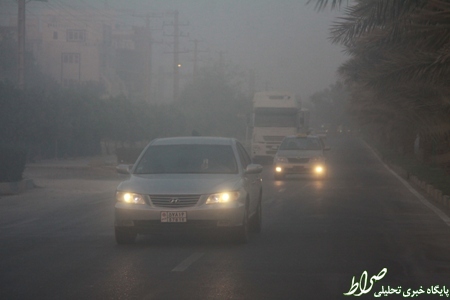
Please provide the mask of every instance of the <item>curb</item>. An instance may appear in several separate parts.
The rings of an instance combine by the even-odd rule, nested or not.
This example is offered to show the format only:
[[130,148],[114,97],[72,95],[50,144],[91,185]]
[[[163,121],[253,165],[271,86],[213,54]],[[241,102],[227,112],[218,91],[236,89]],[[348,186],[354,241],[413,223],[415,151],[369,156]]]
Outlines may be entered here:
[[378,151],[378,150],[370,146],[369,146],[383,162],[391,168],[391,170],[408,182],[412,184],[414,188],[425,194],[430,199],[434,202],[438,203],[448,210],[450,210],[450,195],[444,195],[442,191],[436,188],[432,185],[426,182],[421,180],[417,177],[409,173],[401,167],[390,163],[389,161],[385,160],[383,156]]
[[429,199],[444,206],[446,209],[450,210],[450,195],[444,195],[442,191],[436,188],[432,185],[426,182],[421,180],[416,176],[410,174],[402,168],[398,166],[387,163],[391,168],[393,170],[400,176],[406,180],[423,193],[427,195]]
[[35,187],[35,185],[32,179],[23,179],[23,180],[16,182],[0,183],[0,195],[13,195],[18,194],[26,190],[31,189]]

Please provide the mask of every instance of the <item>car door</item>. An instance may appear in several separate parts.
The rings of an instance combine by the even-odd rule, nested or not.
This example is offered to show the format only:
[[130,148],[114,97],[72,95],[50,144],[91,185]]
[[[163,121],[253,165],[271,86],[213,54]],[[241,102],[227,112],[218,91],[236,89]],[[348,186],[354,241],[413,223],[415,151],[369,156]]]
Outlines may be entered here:
[[[248,191],[250,195],[250,204],[249,210],[252,215],[255,211],[258,203],[258,199],[261,185],[261,173],[255,174],[244,174],[244,179],[248,187]],[[244,169],[245,170],[248,165],[251,164],[251,159],[244,147],[238,142],[236,145],[240,159]]]

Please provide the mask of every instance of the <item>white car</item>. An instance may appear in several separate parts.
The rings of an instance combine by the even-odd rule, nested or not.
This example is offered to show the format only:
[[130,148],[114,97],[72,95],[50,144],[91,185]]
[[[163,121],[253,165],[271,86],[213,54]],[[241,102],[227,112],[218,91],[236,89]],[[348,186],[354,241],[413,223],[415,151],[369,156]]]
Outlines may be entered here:
[[249,228],[257,232],[261,231],[262,211],[262,185],[261,174],[263,167],[252,163],[247,151],[237,140],[230,138],[200,137],[180,137],[176,138],[165,138],[153,140],[143,151],[130,171],[130,178],[118,185],[116,193],[115,216],[115,237],[118,244],[134,243],[138,234],[171,233],[218,230],[231,231],[238,242],[248,242]]
[[297,135],[295,136],[288,136],[284,138],[274,158],[273,166],[274,168],[274,176],[275,180],[280,180],[289,174],[305,174],[314,176],[320,178],[324,178],[328,171],[326,163],[325,151],[329,151],[330,147],[325,146],[325,145],[320,137],[311,135]]

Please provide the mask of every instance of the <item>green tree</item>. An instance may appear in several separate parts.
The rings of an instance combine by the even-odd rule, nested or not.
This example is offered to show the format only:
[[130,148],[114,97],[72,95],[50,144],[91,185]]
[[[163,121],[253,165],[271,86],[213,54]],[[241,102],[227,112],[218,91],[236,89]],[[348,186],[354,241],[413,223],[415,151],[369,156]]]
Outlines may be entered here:
[[322,91],[314,93],[310,98],[314,108],[316,126],[320,126],[322,124],[328,124],[330,129],[334,130],[341,125],[350,126],[350,121],[349,121],[346,113],[348,109],[348,92],[343,84],[338,81]]
[[[339,72],[345,79],[351,90],[351,106],[354,113],[366,123],[376,124],[376,132],[380,133],[380,137],[405,152],[412,152],[413,141],[418,132],[426,140],[440,140],[439,144],[446,144],[449,138],[450,126],[450,91],[448,84],[450,73],[449,53],[450,45],[449,33],[450,15],[450,2],[443,0],[409,0],[399,1],[377,0],[351,1],[345,11],[345,16],[332,27],[331,34],[333,42],[342,44],[351,58],[339,68]],[[339,0],[316,0],[316,8],[321,9],[328,5],[339,6],[343,2]]]

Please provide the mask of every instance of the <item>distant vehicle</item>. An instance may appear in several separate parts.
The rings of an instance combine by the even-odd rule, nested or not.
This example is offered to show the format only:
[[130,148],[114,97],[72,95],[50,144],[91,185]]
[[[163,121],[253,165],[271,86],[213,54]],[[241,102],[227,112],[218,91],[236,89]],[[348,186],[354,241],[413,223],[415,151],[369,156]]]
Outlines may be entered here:
[[309,121],[309,110],[301,110],[299,101],[296,100],[295,94],[286,92],[267,91],[255,93],[253,101],[252,135],[251,146],[251,154],[254,159],[260,159],[268,158],[272,159],[285,136],[292,135],[301,132],[307,132]]
[[[116,193],[115,216],[115,237],[118,244],[134,243],[138,234],[166,233],[183,232],[189,233],[198,230],[223,230],[232,232],[236,240],[243,243],[248,241],[249,228],[257,232],[261,231],[262,214],[262,185],[261,178],[262,166],[251,163],[250,157],[244,148],[237,140],[229,138],[197,137],[181,137],[177,138],[165,138],[153,140],[143,151],[130,171],[130,178],[118,185]],[[127,171],[125,167],[121,171]]]
[[274,169],[274,180],[280,180],[289,174],[305,174],[314,176],[320,178],[324,178],[328,171],[326,163],[325,152],[330,150],[330,148],[326,146],[320,137],[311,135],[299,134],[301,135],[290,136],[286,137],[283,141],[275,156],[273,165]]

